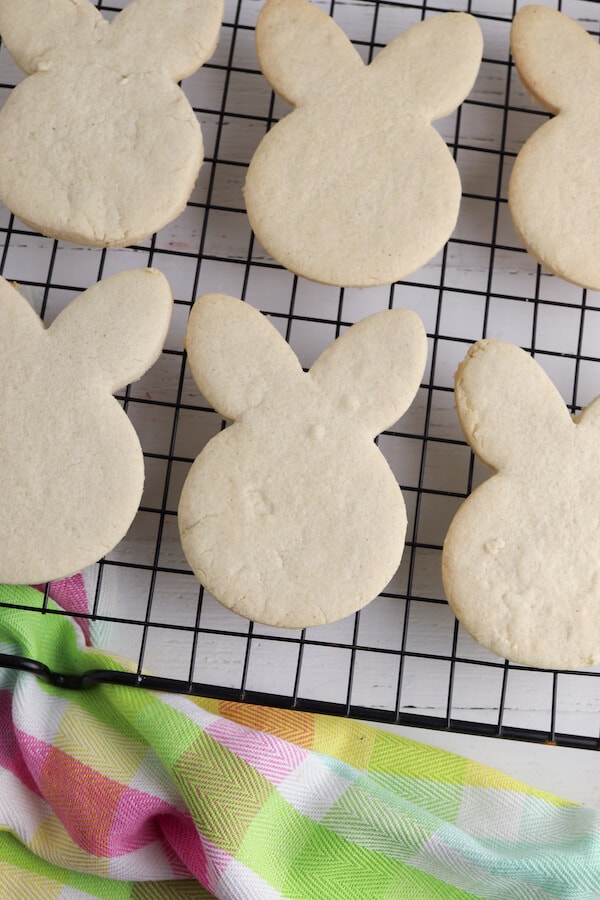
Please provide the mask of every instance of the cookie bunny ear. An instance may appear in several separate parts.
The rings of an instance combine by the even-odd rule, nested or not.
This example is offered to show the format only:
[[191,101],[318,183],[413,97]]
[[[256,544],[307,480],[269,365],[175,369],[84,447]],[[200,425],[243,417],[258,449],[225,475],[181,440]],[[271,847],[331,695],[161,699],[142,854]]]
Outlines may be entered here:
[[416,314],[408,310],[387,310],[367,317],[352,326],[324,351],[310,369],[310,376],[327,393],[340,397],[340,404],[364,423],[370,435],[374,437],[397,420],[409,406],[421,382],[427,355],[427,340],[422,322]]
[[272,393],[278,381],[299,378],[303,373],[299,361],[289,346],[265,316],[248,304],[229,296],[208,293],[197,300],[191,312],[184,344],[188,354],[190,368],[200,391],[212,406],[226,419],[234,422],[247,410],[259,405],[265,396]]
[[80,357],[82,367],[95,366],[101,373],[109,391],[113,392],[140,377],[160,355],[169,326],[172,309],[172,295],[166,278],[157,270],[146,269],[122,272],[106,278],[81,294],[57,317],[48,330],[49,339],[65,354],[74,359]]
[[549,440],[556,442],[574,425],[569,411],[557,390],[542,368],[528,353],[516,346],[498,340],[483,340],[473,345],[457,371],[455,379],[455,401],[460,423],[468,441],[477,455],[488,465],[498,471],[522,464]]
[[106,21],[96,7],[88,0],[7,0],[0,0],[0,37],[21,69],[28,74],[35,72],[47,61],[58,53],[62,55],[77,52],[79,48],[91,45],[94,29]]
[[121,58],[126,70],[143,71],[150,69],[159,69],[175,80],[183,79],[197,70],[213,53],[215,49],[224,12],[224,0],[133,0],[114,18],[110,30],[110,42],[115,53]]
[[[532,5],[521,8],[514,19],[511,28],[511,49],[521,81],[528,92],[542,105],[554,114],[569,105],[580,103],[587,104],[588,85],[596,97],[600,78],[600,48],[596,40],[577,23],[563,13],[542,6]],[[571,66],[576,73],[575,82],[564,74]]]
[[483,38],[481,30],[475,18],[467,13],[447,13],[421,21],[392,41],[373,60],[371,67],[380,77],[387,93],[397,90],[397,85],[403,85],[405,94],[404,103],[409,103],[414,110],[423,112],[429,121],[448,115],[461,104],[472,88],[480,67],[483,50]]
[[349,71],[365,68],[362,59],[347,37],[331,17],[308,0],[266,0],[257,21],[255,36],[258,57],[263,73],[276,92],[291,105],[298,106],[339,82],[343,82]]

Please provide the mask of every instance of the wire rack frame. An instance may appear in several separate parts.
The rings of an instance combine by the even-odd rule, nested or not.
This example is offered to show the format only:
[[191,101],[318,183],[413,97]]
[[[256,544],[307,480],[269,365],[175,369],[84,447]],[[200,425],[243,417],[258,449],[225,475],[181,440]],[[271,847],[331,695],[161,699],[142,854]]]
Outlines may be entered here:
[[[261,0],[228,0],[219,46],[213,59],[182,85],[203,127],[206,153],[201,177],[184,214],[160,233],[134,247],[120,250],[89,250],[40,237],[0,208],[0,274],[15,281],[47,323],[79,292],[106,275],[127,268],[156,266],[170,278],[175,298],[174,322],[161,359],[147,376],[118,396],[142,439],[147,472],[145,492],[137,519],[122,544],[85,574],[91,609],[77,616],[93,625],[96,644],[133,661],[132,671],[51,672],[38,661],[0,653],[0,666],[29,671],[69,688],[85,688],[107,682],[410,725],[599,749],[600,745],[600,669],[550,673],[508,663],[475,644],[449,612],[438,577],[441,546],[446,527],[459,504],[488,473],[474,459],[459,430],[453,407],[452,374],[473,341],[485,336],[500,337],[525,347],[546,368],[574,413],[594,398],[600,379],[600,294],[562,283],[537,266],[520,245],[510,225],[506,201],[507,178],[520,144],[547,116],[520,89],[508,49],[508,26],[521,3],[516,0],[440,0],[436,3],[387,0],[320,0],[320,5],[342,25],[366,62],[400,31],[423,18],[455,9],[476,15],[485,37],[484,59],[474,91],[455,114],[437,125],[462,172],[463,200],[457,230],[441,253],[414,275],[384,289],[348,290],[318,287],[285,271],[264,252],[249,229],[241,192],[246,167],[261,136],[288,110],[264,81],[254,56],[253,31]],[[177,496],[194,456],[225,424],[198,393],[189,375],[182,343],[187,315],[196,297],[207,289],[233,293],[267,313],[308,369],[320,351],[346,327],[373,311],[400,306],[414,308],[425,322],[430,350],[426,374],[412,409],[378,440],[403,490],[409,515],[405,553],[398,575],[372,604],[339,624],[299,631],[268,628],[246,621],[223,609],[195,580],[178,546],[176,523]],[[591,0],[546,2],[577,19],[597,38],[600,34],[600,8]],[[2,47],[0,51],[0,101],[22,77]],[[42,615],[66,615],[49,601],[53,586],[46,586],[33,610]],[[96,3],[110,19],[125,3]]]

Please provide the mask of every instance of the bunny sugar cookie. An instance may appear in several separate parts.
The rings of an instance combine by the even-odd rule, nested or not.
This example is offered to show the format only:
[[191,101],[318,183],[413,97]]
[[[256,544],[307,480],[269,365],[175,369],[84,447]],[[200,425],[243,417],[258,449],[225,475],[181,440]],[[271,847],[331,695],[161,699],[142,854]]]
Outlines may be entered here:
[[406,524],[404,501],[396,479],[373,439],[405,412],[417,391],[425,365],[427,342],[421,320],[411,311],[389,310],[371,315],[348,329],[323,352],[306,375],[291,348],[263,315],[245,303],[223,295],[201,296],[192,310],[186,340],[190,366],[202,394],[232,425],[213,438],[196,458],[184,485],[179,506],[179,526],[184,552],[197,577],[218,601],[244,617],[269,625],[296,628],[319,625],[345,617],[373,600],[393,577],[402,557]]
[[91,246],[113,247],[135,244],[179,216],[191,194],[203,160],[202,134],[194,112],[177,82],[195,72],[214,52],[223,13],[223,0],[131,0],[110,24],[90,0],[0,0],[0,36],[15,60],[29,76],[12,91],[0,113],[0,200],[27,225],[51,237]]
[[0,492],[4,513],[0,520],[0,583],[42,583],[70,575],[100,559],[122,539],[135,515],[142,495],[144,472],[142,451],[134,428],[113,392],[140,377],[160,355],[170,321],[172,302],[170,287],[162,274],[149,268],[112,275],[81,294],[62,311],[48,328],[14,287],[0,278]]
[[543,369],[526,351],[498,340],[483,340],[473,346],[457,371],[455,386],[456,406],[463,431],[474,452],[497,473],[475,489],[458,510],[447,533],[442,556],[442,576],[448,602],[463,626],[477,641],[500,656],[525,665],[556,669],[573,669],[600,663],[600,484],[598,480],[598,449],[600,442],[600,399],[596,400],[574,419]]
[[553,273],[571,282],[590,289],[600,289],[600,65],[600,47],[597,40],[582,27],[563,13],[540,6],[524,6],[515,16],[511,31],[511,48],[521,82],[534,99],[554,115],[532,134],[519,152],[509,181],[508,200],[513,222],[520,240],[533,257]]
[[423,266],[444,246],[456,225],[461,195],[460,176],[450,151],[430,122],[450,114],[470,92],[481,62],[483,39],[475,18],[465,13],[450,13],[426,19],[390,42],[368,66],[333,19],[308,0],[266,0],[256,26],[256,45],[261,70],[274,89],[295,108],[264,136],[250,163],[244,190],[247,212],[257,238],[272,257],[294,273],[325,284],[359,287],[392,283]]

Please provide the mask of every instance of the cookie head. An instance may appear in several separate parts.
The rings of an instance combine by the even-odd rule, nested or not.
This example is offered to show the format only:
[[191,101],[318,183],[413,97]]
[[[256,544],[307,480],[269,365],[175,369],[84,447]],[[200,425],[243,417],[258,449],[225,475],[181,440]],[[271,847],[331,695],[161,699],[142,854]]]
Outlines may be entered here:
[[5,281],[0,281],[0,358],[2,362],[0,401],[1,444],[0,491],[6,513],[0,524],[0,581],[7,583],[41,583],[70,575],[103,557],[124,536],[139,506],[144,480],[144,465],[140,443],[129,419],[112,393],[140,376],[158,357],[169,325],[172,300],[165,277],[155,270],[140,270],[111,276],[77,297],[47,329],[23,297]]
[[89,0],[0,0],[0,35],[17,62],[29,76],[14,89],[0,112],[0,199],[29,226],[49,236],[91,246],[111,247],[134,244],[163,227],[183,210],[193,188],[203,159],[202,133],[194,112],[177,82],[197,69],[214,51],[222,14],[222,0],[133,0],[109,23]]
[[598,140],[600,129],[600,44],[583,27],[562,13],[542,6],[524,6],[516,15],[511,28],[511,49],[521,81],[528,92],[554,116],[527,138],[516,159],[509,182],[508,201],[515,229],[525,247],[537,261],[554,274],[586,288],[600,289],[600,148]]
[[307,0],[267,0],[260,14],[256,31],[257,54],[263,73],[276,91],[296,108],[269,131],[254,154],[247,175],[244,193],[249,220],[260,242],[275,259],[295,273],[322,283],[359,287],[390,283],[420,268],[442,248],[455,227],[462,192],[458,170],[445,143],[430,123],[457,108],[472,87],[483,52],[481,33],[475,19],[467,14],[449,14],[430,18],[412,28],[385,47],[368,67],[332,18]]

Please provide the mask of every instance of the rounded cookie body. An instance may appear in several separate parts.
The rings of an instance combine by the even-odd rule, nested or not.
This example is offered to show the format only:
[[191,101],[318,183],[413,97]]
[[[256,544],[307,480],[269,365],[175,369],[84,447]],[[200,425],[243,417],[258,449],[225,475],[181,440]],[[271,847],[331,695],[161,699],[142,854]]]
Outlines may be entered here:
[[448,530],[442,553],[442,574],[447,600],[461,623],[483,646],[512,661],[541,668],[573,669],[600,663],[600,560],[597,549],[600,532],[600,493],[597,486],[597,451],[600,434],[600,401],[595,401],[575,420],[540,365],[523,350],[500,341],[486,340],[476,343],[457,372],[455,390],[457,410],[466,437],[476,454],[497,473],[476,488],[460,507]]

